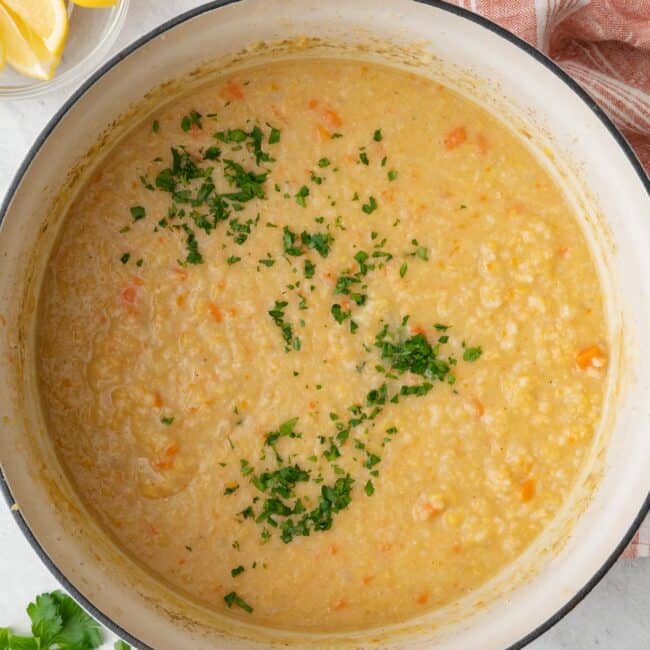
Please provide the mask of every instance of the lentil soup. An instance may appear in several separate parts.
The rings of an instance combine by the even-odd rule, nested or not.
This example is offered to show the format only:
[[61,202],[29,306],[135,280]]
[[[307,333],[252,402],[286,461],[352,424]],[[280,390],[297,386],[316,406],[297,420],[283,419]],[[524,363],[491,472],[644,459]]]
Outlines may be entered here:
[[407,72],[351,61],[297,60],[248,69],[218,79],[160,108],[116,144],[76,197],[52,254],[41,295],[38,338],[40,388],[51,434],[60,457],[83,500],[123,549],[168,583],[212,609],[270,626],[318,631],[359,629],[401,621],[462,598],[515,559],[554,516],[573,487],[600,420],[607,367],[607,333],[598,274],[582,231],[560,188],[521,141],[487,111],[444,86]]

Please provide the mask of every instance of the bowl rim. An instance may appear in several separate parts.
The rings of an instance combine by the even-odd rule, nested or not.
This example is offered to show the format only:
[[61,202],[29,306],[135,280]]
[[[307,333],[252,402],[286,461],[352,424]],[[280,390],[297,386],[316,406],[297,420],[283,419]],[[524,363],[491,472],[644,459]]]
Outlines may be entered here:
[[[16,192],[32,162],[49,136],[76,102],[106,74],[134,52],[152,40],[191,19],[243,0],[212,0],[169,19],[126,46],[93,72],[67,99],[42,130],[30,148],[10,183],[0,206],[0,227]],[[465,8],[449,4],[443,0],[413,0],[414,2],[445,11],[477,24],[514,45],[530,56],[564,82],[587,106],[613,138],[626,157],[650,198],[650,180],[631,146],[612,121],[590,95],[557,64],[543,53],[518,36],[490,20]],[[48,570],[80,604],[107,628],[140,650],[155,650],[123,628],[99,609],[65,576],[38,541],[20,512],[0,465],[0,489],[21,532]],[[598,569],[580,590],[553,614],[527,634],[504,650],[520,650],[542,635],[561,620],[589,594],[611,568],[629,544],[646,516],[650,515],[650,490],[638,513],[618,544]]]

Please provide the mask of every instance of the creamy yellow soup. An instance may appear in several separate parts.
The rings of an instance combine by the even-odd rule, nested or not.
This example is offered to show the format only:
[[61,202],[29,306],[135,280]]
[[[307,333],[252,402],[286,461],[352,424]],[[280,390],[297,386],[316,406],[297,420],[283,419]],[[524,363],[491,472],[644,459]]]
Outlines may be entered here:
[[583,234],[560,189],[519,138],[482,108],[443,86],[407,72],[352,61],[298,60],[252,68],[214,81],[162,107],[117,143],[73,202],[50,261],[42,291],[38,338],[40,384],[51,435],[80,496],[123,549],[175,588],[213,609],[269,626],[323,631],[363,628],[401,621],[462,598],[512,562],[552,519],[573,487],[601,416],[607,361],[607,335],[598,275]]

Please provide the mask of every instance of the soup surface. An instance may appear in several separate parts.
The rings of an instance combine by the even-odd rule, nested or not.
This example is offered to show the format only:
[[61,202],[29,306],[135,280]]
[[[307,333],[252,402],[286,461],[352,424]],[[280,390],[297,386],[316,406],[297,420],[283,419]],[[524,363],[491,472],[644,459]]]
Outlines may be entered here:
[[124,549],[165,580],[211,608],[271,626],[320,630],[362,628],[404,620],[455,600],[478,587],[521,553],[557,512],[575,482],[601,415],[607,362],[606,327],[597,272],[579,225],[557,185],[517,137],[483,109],[441,85],[408,73],[352,61],[298,60],[249,69],[216,80],[163,107],[118,142],[74,201],[51,259],[42,292],[38,337],[41,391],[53,440],[81,496]]

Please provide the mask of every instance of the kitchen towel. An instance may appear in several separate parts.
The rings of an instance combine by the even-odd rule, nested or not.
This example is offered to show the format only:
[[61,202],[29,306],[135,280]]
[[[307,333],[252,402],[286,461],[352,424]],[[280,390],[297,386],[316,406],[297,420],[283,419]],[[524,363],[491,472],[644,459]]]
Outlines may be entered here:
[[[450,0],[451,3],[487,17],[527,41],[552,59],[582,86],[610,117],[631,144],[647,173],[650,173],[650,0]],[[622,557],[650,557],[650,517],[647,517]]]

